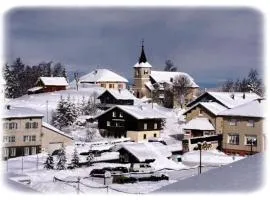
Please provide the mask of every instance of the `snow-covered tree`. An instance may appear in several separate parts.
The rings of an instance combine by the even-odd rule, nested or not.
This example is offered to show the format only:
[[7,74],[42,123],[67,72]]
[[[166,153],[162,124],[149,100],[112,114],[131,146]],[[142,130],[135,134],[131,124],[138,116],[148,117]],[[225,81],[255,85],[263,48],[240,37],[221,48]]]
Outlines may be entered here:
[[173,86],[174,100],[175,98],[174,103],[181,106],[182,109],[185,103],[185,100],[186,96],[190,93],[191,83],[190,79],[186,76],[182,75],[179,75],[175,77],[173,81]]
[[56,112],[52,115],[52,123],[53,125],[61,130],[63,127],[67,127],[72,125],[76,120],[78,116],[78,113],[77,108],[73,102],[72,103],[69,96],[66,100],[61,96],[60,99],[59,103],[58,101]]
[[50,169],[54,169],[54,163],[53,156],[50,154],[48,154],[48,158],[47,156],[46,160],[44,164],[44,168],[49,170]]
[[88,99],[88,100],[85,104],[83,111],[84,115],[95,115],[97,111],[97,106],[95,100],[96,99],[96,95],[94,94],[92,94]]
[[92,165],[92,161],[94,158],[94,154],[93,153],[89,153],[89,155],[87,157],[87,165],[90,166]]
[[77,149],[75,148],[73,153],[72,156],[71,162],[71,166],[75,168],[78,167],[79,167],[79,157]]
[[57,170],[62,170],[66,169],[66,161],[67,163],[66,155],[64,147],[60,149],[57,155],[58,160],[57,165]]
[[263,92],[262,81],[258,76],[258,73],[256,69],[251,69],[248,75],[247,81],[248,83],[248,87],[250,91],[255,93],[259,95],[262,95]]
[[93,139],[95,135],[98,131],[96,128],[93,128],[89,127],[86,131],[86,140],[84,141],[89,142],[91,142]]

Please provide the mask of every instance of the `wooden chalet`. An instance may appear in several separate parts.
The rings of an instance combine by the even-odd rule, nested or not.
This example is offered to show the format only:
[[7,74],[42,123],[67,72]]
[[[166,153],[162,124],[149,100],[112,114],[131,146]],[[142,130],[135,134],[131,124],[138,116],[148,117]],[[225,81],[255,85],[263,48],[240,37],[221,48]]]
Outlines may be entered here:
[[103,133],[104,137],[116,137],[114,138],[128,137],[132,140],[136,141],[146,140],[153,137],[159,137],[163,122],[164,118],[162,114],[161,114],[150,106],[143,106],[119,105],[111,108],[106,111],[100,115],[95,118],[98,120],[98,127]]

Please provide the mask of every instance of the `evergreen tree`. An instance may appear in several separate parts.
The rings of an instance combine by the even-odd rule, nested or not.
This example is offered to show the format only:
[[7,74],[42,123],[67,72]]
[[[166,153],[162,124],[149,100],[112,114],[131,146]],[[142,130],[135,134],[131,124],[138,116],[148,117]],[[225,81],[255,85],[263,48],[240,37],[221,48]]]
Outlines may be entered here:
[[57,168],[57,170],[62,170],[66,169],[66,161],[67,163],[66,155],[64,147],[61,149],[60,149],[57,155],[58,159]]
[[44,168],[49,170],[50,169],[54,169],[54,163],[53,156],[50,154],[48,154],[48,156],[44,164]]
[[75,147],[73,154],[72,155],[71,166],[75,168],[79,167],[79,156],[76,148]]

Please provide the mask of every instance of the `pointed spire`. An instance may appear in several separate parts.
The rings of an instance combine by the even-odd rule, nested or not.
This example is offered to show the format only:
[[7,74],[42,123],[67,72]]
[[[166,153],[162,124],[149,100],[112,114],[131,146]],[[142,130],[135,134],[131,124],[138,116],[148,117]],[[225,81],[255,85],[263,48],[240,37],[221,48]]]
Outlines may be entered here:
[[147,60],[144,50],[144,40],[142,40],[142,47],[141,54],[139,60],[139,64],[143,62],[144,63],[148,62],[147,61]]

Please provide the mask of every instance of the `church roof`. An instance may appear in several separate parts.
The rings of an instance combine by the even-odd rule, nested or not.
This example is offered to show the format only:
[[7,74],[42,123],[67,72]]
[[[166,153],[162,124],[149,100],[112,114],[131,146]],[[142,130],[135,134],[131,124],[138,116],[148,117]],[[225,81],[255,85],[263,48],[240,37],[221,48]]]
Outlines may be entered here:
[[146,55],[145,55],[143,42],[142,40],[142,45],[141,54],[138,61],[134,66],[135,67],[148,67],[148,68],[152,67],[147,61]]

